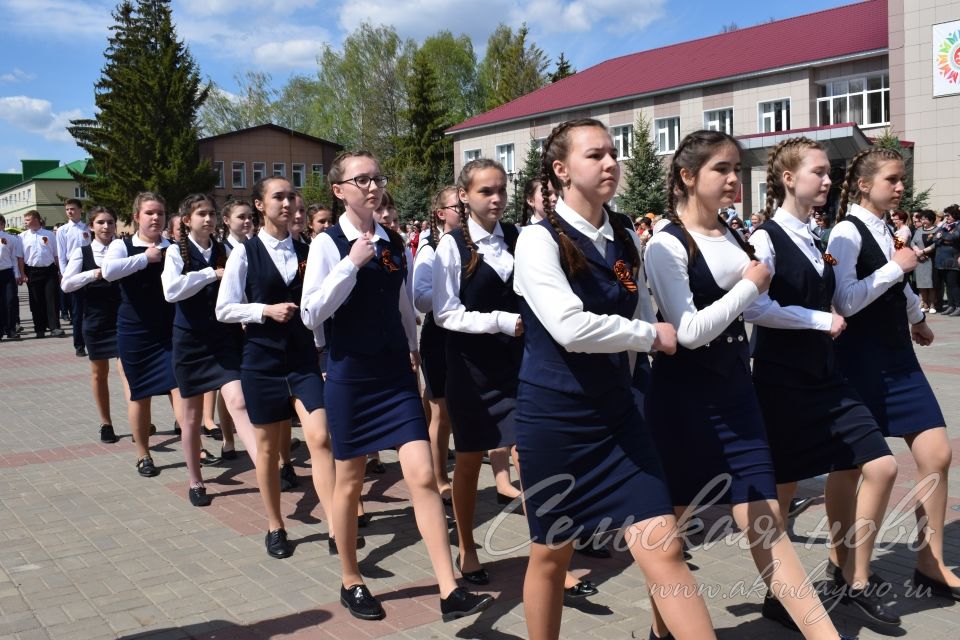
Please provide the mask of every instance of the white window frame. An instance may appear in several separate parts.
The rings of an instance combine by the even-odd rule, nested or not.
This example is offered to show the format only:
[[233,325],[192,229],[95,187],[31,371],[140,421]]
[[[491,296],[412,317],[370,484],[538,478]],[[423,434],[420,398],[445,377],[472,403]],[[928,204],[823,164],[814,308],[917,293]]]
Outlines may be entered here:
[[87,193],[83,187],[78,186],[74,188],[74,197],[80,199],[87,199],[88,197]]
[[311,165],[311,174],[315,177],[319,177],[324,175],[324,166],[322,163],[318,164],[315,163]]
[[754,203],[753,210],[757,211],[761,209],[765,206],[766,200],[767,188],[767,184],[764,180],[764,182],[759,182],[757,186],[757,194],[758,198],[757,203]]
[[[680,142],[680,116],[670,116],[672,117],[659,118],[655,119],[653,128],[655,141],[658,155],[666,155],[675,152]],[[674,135],[673,146],[670,148],[670,138],[671,128]]]
[[[272,170],[271,177],[281,177],[286,178],[286,163],[272,163]],[[279,171],[277,170],[279,166]]]
[[[758,128],[758,133],[773,133],[790,130],[792,126],[791,117],[791,98],[786,97],[769,100],[757,101]],[[786,103],[786,120],[785,127],[780,129],[776,129],[776,113],[775,109],[769,114],[764,114],[763,109],[764,105],[775,105],[778,103]],[[764,125],[768,115],[771,121],[771,127],[770,131],[766,131]]]
[[[817,83],[818,87],[818,94],[816,108],[818,126],[824,126],[854,121],[862,128],[868,128],[886,126],[890,125],[890,116],[888,107],[890,92],[889,72],[878,72],[859,75],[830,78]],[[850,119],[850,98],[856,96],[862,96],[862,123]],[[880,94],[880,121],[869,123],[870,97],[876,94]],[[834,114],[834,106],[837,99],[844,101],[848,118],[838,121]],[[861,92],[849,92],[849,82],[861,80],[863,88]],[[848,87],[846,93],[833,93],[833,83],[846,83]],[[829,122],[821,122],[821,106],[825,102],[829,109]],[[869,82],[877,78],[882,78],[880,89],[869,89]],[[820,88],[826,88],[826,95],[819,98]]]
[[482,155],[481,149],[477,148],[475,149],[469,149],[463,151],[464,164],[480,158]]
[[[246,188],[246,163],[242,161],[231,161],[231,182],[232,188]],[[237,171],[241,172],[239,173],[240,181],[237,180]]]
[[[305,185],[306,173],[306,165],[302,163],[293,163],[291,166],[291,183],[294,188],[301,188]],[[298,173],[299,175],[299,185],[298,182]]]
[[267,175],[266,168],[266,162],[251,162],[252,170],[252,174],[253,182],[255,183],[263,179]]
[[[733,136],[734,118],[734,108],[731,106],[716,109],[706,110],[703,113],[703,123],[704,129],[708,130],[721,131],[729,135]],[[722,120],[719,115],[729,111],[729,117],[727,120],[727,127],[723,128],[721,126]]]
[[504,168],[507,174],[511,176],[515,173],[515,145],[512,143],[501,144],[496,146],[496,156],[498,161]]
[[633,145],[634,129],[632,124],[611,127],[610,132],[614,146],[617,150],[618,154],[618,159],[622,160],[631,158],[631,150]]
[[224,188],[225,184],[224,165],[224,161],[214,161],[212,164],[213,167],[218,176],[217,182],[215,185],[216,188]]

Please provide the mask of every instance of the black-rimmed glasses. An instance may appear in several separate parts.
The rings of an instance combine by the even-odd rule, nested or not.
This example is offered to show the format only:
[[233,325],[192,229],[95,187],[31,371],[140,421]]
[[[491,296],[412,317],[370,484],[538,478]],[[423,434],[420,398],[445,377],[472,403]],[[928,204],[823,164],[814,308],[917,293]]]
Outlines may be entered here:
[[334,184],[341,185],[348,182],[354,184],[361,189],[367,189],[371,183],[375,184],[378,188],[384,188],[388,182],[388,177],[384,175],[369,176],[367,175],[360,175],[352,178],[339,181]]

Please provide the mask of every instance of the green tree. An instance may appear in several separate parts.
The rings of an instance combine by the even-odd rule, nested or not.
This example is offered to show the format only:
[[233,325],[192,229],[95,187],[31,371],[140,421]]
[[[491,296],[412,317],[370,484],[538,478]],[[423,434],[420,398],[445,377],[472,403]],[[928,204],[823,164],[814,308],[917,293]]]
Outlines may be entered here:
[[440,102],[446,111],[448,121],[454,123],[462,121],[479,113],[481,108],[480,94],[477,75],[477,61],[472,42],[468,36],[462,34],[457,38],[449,31],[444,30],[425,39],[419,50],[429,61],[437,77]]
[[[911,213],[920,210],[928,208],[929,200],[932,186],[918,193],[915,192],[912,176],[912,163],[906,163],[907,174],[904,178],[904,189],[900,204],[900,209]],[[873,146],[891,149],[903,154],[903,150],[898,136],[888,129],[873,140]]]
[[641,113],[636,120],[629,158],[623,161],[626,178],[625,188],[617,198],[618,210],[632,216],[650,212],[660,215],[665,214],[666,204],[666,178],[663,163],[652,140],[650,123]]
[[170,203],[178,203],[187,193],[209,191],[216,179],[208,160],[200,160],[198,150],[198,112],[208,96],[211,87],[202,85],[198,68],[188,50],[178,38],[172,23],[169,0],[124,0],[113,12],[114,23],[105,54],[106,62],[95,88],[95,102],[98,113],[94,118],[74,120],[68,129],[78,144],[92,159],[96,175],[72,174],[92,200],[111,208],[124,220],[129,220],[131,202],[140,190],[159,191]]
[[512,222],[518,222],[522,220],[522,211],[524,202],[523,193],[528,180],[539,178],[541,169],[542,151],[539,141],[531,138],[523,168],[514,177],[511,198],[505,213],[505,218]]
[[577,72],[566,58],[562,51],[556,63],[556,68],[554,72],[550,74],[550,82],[554,83],[562,79],[573,75]]
[[251,127],[274,122],[274,104],[279,94],[271,85],[272,77],[266,72],[248,71],[243,74],[236,74],[235,79],[240,90],[237,95],[233,95],[212,83],[210,93],[200,112],[200,125],[205,135],[216,135]]
[[479,69],[478,80],[480,85],[484,110],[489,110],[506,103],[542,87],[547,81],[546,71],[549,62],[543,51],[532,42],[528,42],[529,29],[524,23],[516,33],[508,26],[500,24],[488,40],[487,51]]
[[332,205],[333,199],[332,192],[324,174],[318,174],[310,173],[300,191],[307,206],[314,204],[322,204],[328,207]]

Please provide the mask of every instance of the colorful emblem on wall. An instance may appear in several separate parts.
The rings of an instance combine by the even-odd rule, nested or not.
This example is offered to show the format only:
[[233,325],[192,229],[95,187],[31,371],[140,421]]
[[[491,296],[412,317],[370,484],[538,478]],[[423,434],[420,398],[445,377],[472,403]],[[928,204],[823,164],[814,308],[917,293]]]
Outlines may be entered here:
[[933,35],[932,42],[934,49],[934,79],[933,96],[942,96],[960,93],[960,21],[933,25]]

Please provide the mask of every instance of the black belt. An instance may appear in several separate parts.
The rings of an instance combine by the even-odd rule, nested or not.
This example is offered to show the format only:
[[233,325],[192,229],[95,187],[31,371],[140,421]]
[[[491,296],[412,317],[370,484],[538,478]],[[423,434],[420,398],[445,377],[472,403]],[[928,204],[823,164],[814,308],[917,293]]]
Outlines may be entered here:
[[55,263],[45,266],[37,266],[25,265],[25,270],[28,271],[32,270],[35,271],[40,271],[45,270],[56,269],[56,264]]

